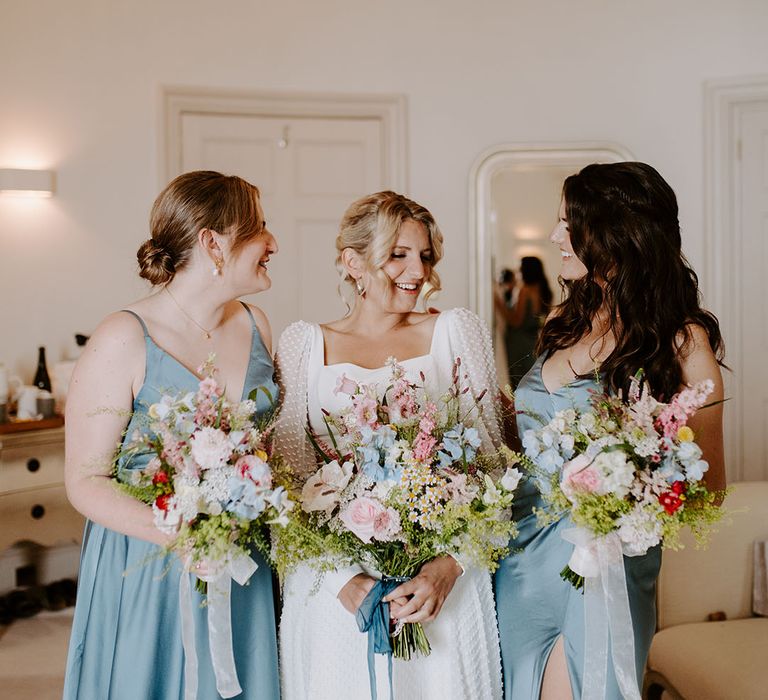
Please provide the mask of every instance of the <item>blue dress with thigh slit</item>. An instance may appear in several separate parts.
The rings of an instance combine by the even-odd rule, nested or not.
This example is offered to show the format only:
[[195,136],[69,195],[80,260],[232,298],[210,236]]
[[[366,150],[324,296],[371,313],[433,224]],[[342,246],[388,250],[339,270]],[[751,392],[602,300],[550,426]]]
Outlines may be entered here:
[[[541,684],[547,660],[558,637],[563,636],[567,664],[574,698],[580,697],[583,683],[585,635],[583,595],[560,577],[560,572],[570,559],[574,546],[561,538],[561,531],[574,526],[568,517],[542,528],[538,527],[532,509],[544,505],[533,480],[528,479],[517,496],[515,516],[519,526],[519,535],[511,544],[512,554],[501,562],[494,581],[503,669],[505,700],[534,700],[540,697]],[[633,627],[638,687],[642,688],[642,677],[656,622],[655,607],[656,582],[661,562],[660,547],[654,547],[644,556],[623,558]],[[601,391],[601,387],[592,378],[581,378],[551,393],[545,387],[541,373],[542,355],[524,377],[515,393],[516,410],[523,411],[517,418],[519,434],[542,427],[532,415],[538,415],[546,424],[558,411],[573,407],[587,408],[592,391]],[[606,700],[620,700],[621,696],[609,657]]]

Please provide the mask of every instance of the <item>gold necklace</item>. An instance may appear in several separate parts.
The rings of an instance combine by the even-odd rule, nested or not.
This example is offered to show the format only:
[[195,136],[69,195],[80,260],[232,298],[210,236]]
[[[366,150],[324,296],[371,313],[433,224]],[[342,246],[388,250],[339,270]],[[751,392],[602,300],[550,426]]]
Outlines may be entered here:
[[164,289],[177,307],[188,320],[190,321],[204,333],[206,339],[210,340],[213,329],[208,330],[201,325],[193,318],[188,314],[175,298],[167,286]]

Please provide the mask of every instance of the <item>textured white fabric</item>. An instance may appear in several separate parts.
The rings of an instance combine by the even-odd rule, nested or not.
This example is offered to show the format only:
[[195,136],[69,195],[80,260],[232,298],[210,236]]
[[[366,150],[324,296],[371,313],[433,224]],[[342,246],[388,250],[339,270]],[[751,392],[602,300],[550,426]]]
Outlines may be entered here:
[[[352,568],[327,577],[320,590],[313,592],[317,574],[305,565],[287,577],[283,591],[283,609],[280,628],[281,674],[282,695],[285,700],[362,700],[370,696],[367,662],[367,638],[358,631],[355,620],[336,599],[336,593],[359,569]],[[470,567],[455,585],[437,619],[424,625],[433,650],[429,657],[394,663],[394,687],[396,700],[494,700],[501,697],[501,670],[495,609],[489,573]],[[381,370],[368,370],[346,363],[324,367],[321,330],[316,325],[298,321],[287,328],[279,340],[276,362],[283,401],[276,434],[276,447],[294,466],[308,476],[317,465],[304,428],[319,406],[336,408],[337,397],[329,389],[342,372],[358,381],[376,381]],[[436,320],[430,355],[402,363],[410,377],[422,371],[427,375],[426,385],[439,394],[449,389],[454,359],[460,357],[464,385],[471,388],[461,401],[469,408],[473,398],[486,391],[481,403],[483,413],[478,427],[485,450],[496,449],[501,440],[495,402],[495,370],[489,333],[484,323],[466,308],[443,312]],[[389,697],[385,657],[377,657],[377,681],[379,697]],[[308,398],[308,386],[319,393]]]

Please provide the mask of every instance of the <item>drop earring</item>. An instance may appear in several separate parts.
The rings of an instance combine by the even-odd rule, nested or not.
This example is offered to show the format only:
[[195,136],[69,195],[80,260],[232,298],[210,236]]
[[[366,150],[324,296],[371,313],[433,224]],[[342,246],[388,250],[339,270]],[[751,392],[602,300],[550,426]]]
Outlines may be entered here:
[[356,292],[357,290],[358,295],[362,297],[365,291],[365,289],[362,283],[360,278],[359,278],[355,280]]
[[220,276],[222,271],[222,261],[217,259],[218,260],[214,260],[214,266],[212,272],[213,276]]

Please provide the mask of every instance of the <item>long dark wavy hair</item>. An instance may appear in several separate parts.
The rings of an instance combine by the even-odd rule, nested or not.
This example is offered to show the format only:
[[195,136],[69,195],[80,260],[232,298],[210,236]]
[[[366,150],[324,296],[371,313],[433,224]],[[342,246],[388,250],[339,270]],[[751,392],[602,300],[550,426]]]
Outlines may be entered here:
[[551,305],[553,296],[549,283],[545,274],[543,264],[540,258],[533,256],[524,256],[521,260],[521,264],[520,271],[523,282],[527,285],[537,285],[544,308],[545,314]]
[[611,329],[616,341],[615,350],[599,365],[603,380],[610,391],[627,390],[631,377],[641,368],[654,396],[668,398],[683,385],[681,359],[689,349],[692,338],[690,328],[691,324],[703,327],[719,363],[723,364],[724,348],[718,321],[714,315],[701,307],[697,276],[682,253],[677,201],[673,190],[654,168],[639,161],[607,164],[592,164],[566,179],[563,188],[566,219],[574,252],[587,269],[586,276],[576,280],[562,281],[567,296],[546,323],[539,338],[537,351],[549,353],[572,346],[590,332],[598,310],[604,307],[613,321]]

